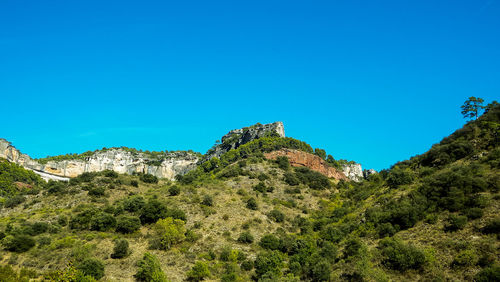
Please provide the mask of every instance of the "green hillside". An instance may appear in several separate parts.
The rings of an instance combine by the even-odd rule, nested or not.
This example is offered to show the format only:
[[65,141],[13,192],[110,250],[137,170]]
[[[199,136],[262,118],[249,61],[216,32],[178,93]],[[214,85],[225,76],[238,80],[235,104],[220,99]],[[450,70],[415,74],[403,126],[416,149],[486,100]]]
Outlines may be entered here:
[[[423,154],[402,162],[359,183],[333,180],[306,168],[292,168],[286,158],[279,158],[275,161],[265,160],[263,153],[282,148],[290,148],[314,153],[307,143],[295,139],[269,136],[254,140],[207,162],[173,182],[148,175],[123,175],[110,171],[83,174],[67,182],[44,182],[33,173],[4,160],[0,162],[0,194],[2,205],[0,221],[0,281],[144,281],[453,281],[500,281],[500,193],[500,106],[492,103],[483,115],[458,130]],[[319,152],[333,166],[338,167],[341,163]]]

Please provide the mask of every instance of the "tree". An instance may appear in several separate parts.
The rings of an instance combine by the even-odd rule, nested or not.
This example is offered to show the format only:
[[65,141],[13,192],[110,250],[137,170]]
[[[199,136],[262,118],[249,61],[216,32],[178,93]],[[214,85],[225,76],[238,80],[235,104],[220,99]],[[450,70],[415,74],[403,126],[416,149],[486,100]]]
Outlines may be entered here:
[[134,277],[139,281],[163,282],[168,281],[166,276],[164,272],[162,271],[160,263],[156,256],[149,253],[145,253],[143,258],[138,262],[138,270]]
[[468,118],[473,119],[471,118],[477,119],[480,111],[485,109],[485,106],[482,105],[484,101],[482,98],[478,98],[473,96],[468,98],[461,107],[462,108],[462,112],[461,112],[464,116],[464,118]]
[[154,227],[159,237],[160,243],[160,247],[164,250],[168,250],[171,246],[184,240],[186,231],[185,229],[185,225],[184,221],[178,219],[174,219],[170,217],[166,217],[168,218],[158,220]]

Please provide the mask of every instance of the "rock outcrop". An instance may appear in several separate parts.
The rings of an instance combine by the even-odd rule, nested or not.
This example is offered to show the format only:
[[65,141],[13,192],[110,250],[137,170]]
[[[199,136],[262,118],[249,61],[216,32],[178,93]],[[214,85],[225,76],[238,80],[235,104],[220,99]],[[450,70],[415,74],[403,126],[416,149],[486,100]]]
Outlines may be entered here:
[[367,169],[363,170],[363,177],[366,179],[371,175],[379,173],[377,171],[373,169],[371,169],[365,170]]
[[214,157],[218,157],[232,149],[235,149],[242,145],[247,143],[255,139],[270,135],[273,135],[281,137],[285,137],[284,126],[282,122],[276,122],[268,124],[262,124],[258,123],[252,126],[239,129],[232,130],[222,137],[221,143],[213,146],[207,153],[204,158],[204,160],[209,160]]
[[41,163],[34,160],[27,155],[23,154],[4,139],[0,139],[0,157],[4,158],[10,161],[32,170],[39,174],[45,179],[63,180],[68,177],[74,177],[85,172],[94,172],[106,170],[113,170],[119,173],[125,173],[129,174],[138,173],[148,173],[161,178],[173,179],[178,174],[182,175],[195,168],[199,160],[198,156],[192,153],[186,152],[177,152],[165,153],[159,156],[152,157],[147,154],[140,152],[132,152],[119,148],[115,148],[103,151],[97,151],[93,154],[83,159],[78,159],[55,161],[49,161],[46,163]]
[[361,165],[358,163],[351,163],[353,162],[346,164],[342,165],[342,170],[343,172],[350,180],[358,182],[364,179],[363,172]]
[[324,160],[318,156],[302,151],[290,149],[282,149],[268,153],[263,154],[267,159],[271,159],[273,160],[280,156],[284,156],[287,157],[291,165],[295,167],[307,167],[324,175],[330,178],[333,178],[339,180],[347,180],[346,175],[342,172],[331,166]]

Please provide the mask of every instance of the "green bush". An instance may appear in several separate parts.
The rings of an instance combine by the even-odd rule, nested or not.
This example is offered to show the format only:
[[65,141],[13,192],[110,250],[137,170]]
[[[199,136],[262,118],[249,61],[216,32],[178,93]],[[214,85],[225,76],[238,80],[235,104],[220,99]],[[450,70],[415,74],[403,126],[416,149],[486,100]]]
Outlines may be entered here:
[[98,187],[94,187],[90,189],[89,188],[88,194],[89,196],[100,197],[105,195],[105,191],[106,191],[104,187],[102,186],[96,186]]
[[463,250],[458,253],[455,257],[452,263],[453,266],[471,266],[476,265],[478,261],[478,257],[476,253],[472,250]]
[[249,260],[246,260],[241,263],[241,269],[245,271],[249,271],[253,269],[254,265],[253,266],[253,261]]
[[257,200],[256,202],[255,198],[249,198],[246,203],[246,207],[249,209],[253,210],[257,210],[258,209]]
[[248,244],[253,243],[254,239],[253,235],[251,233],[247,232],[242,232],[238,238],[237,241],[241,243],[246,243]]
[[172,196],[176,196],[180,194],[180,187],[176,185],[172,186],[171,186],[168,191],[169,191],[169,195]]
[[214,202],[213,204],[213,197],[209,195],[205,195],[202,200],[201,204],[207,206],[213,206]]
[[119,239],[114,242],[113,254],[112,252],[111,257],[111,258],[116,259],[124,258],[124,257],[128,256],[130,252],[129,248],[129,244],[127,240],[123,239]]
[[130,185],[134,187],[138,187],[139,186],[139,182],[136,180],[131,180],[130,183]]
[[393,226],[392,224],[387,222],[388,223],[383,223],[378,226],[377,227],[377,232],[380,238],[389,237],[393,236],[397,231],[396,230]]
[[210,272],[206,263],[199,261],[198,260],[189,272],[188,270],[187,276],[188,280],[193,281],[200,281],[210,276]]
[[167,213],[168,211],[167,206],[163,203],[155,199],[150,199],[152,200],[149,200],[141,211],[140,217],[141,221],[143,224],[150,223],[154,223],[160,219],[167,217]]
[[154,224],[154,229],[157,235],[159,241],[158,243],[158,247],[163,250],[168,250],[173,245],[181,242],[185,239],[185,235],[186,231],[184,221],[178,219],[174,219],[170,217],[164,219],[160,219]]
[[412,171],[401,169],[396,166],[396,167],[392,168],[389,173],[386,180],[390,187],[395,188],[396,188],[402,185],[410,184],[413,182],[414,178]]
[[344,251],[344,255],[345,257],[358,256],[360,253],[363,247],[363,243],[357,238],[352,238],[348,240],[347,240]]
[[295,168],[296,175],[299,180],[304,184],[309,186],[311,189],[318,190],[322,190],[326,189],[331,188],[331,184],[328,178],[322,174],[318,172],[308,169],[310,168],[304,167],[297,167],[299,168]]
[[285,217],[285,215],[280,211],[275,209],[271,211],[270,211],[268,215],[268,217],[275,221],[279,223],[284,221]]
[[286,172],[284,175],[284,182],[291,186],[295,186],[300,184],[300,180],[299,179],[294,173],[290,172]]
[[278,250],[280,247],[280,239],[274,235],[272,234],[267,234],[263,236],[262,236],[260,241],[259,244],[262,248],[272,250]]
[[123,215],[119,217],[118,218],[116,222],[116,232],[119,232],[125,234],[129,233],[133,233],[141,228],[141,220],[136,216],[131,216]]
[[290,164],[289,159],[285,156],[279,156],[276,158],[276,162],[278,165],[278,167],[284,170],[289,170],[290,168]]
[[138,281],[151,282],[164,282],[168,281],[166,276],[162,269],[159,261],[155,256],[149,253],[145,253],[142,259],[138,263],[138,268],[137,272],[134,276]]
[[132,195],[123,201],[123,206],[124,210],[131,212],[137,212],[144,208],[144,207],[146,204],[146,203],[143,197],[139,195]]
[[481,230],[482,233],[487,234],[500,234],[500,218],[496,218],[494,219],[489,221]]
[[500,281],[500,266],[491,266],[493,267],[488,267],[483,269],[479,272],[478,272],[474,278],[474,281],[479,282],[481,282]]
[[2,239],[2,244],[6,250],[13,252],[17,252],[19,253],[27,251],[36,245],[36,241],[30,236],[22,234],[15,234],[13,235],[9,235]]
[[58,181],[49,180],[45,185],[45,188],[49,194],[54,194],[61,193],[65,191],[67,186],[66,185],[64,182]]
[[3,203],[4,207],[9,208],[13,208],[19,205],[24,202],[25,202],[26,199],[25,196],[20,195],[16,195],[9,198]]
[[85,275],[91,276],[92,277],[98,280],[104,276],[104,265],[100,260],[93,258],[87,258],[78,264],[76,267],[79,270]]
[[467,223],[467,217],[463,216],[451,215],[448,218],[447,223],[445,226],[445,231],[456,231],[461,229],[464,228]]
[[472,220],[473,219],[477,219],[482,217],[484,213],[482,208],[474,207],[475,208],[470,208],[465,211],[464,213],[467,217],[467,218]]
[[401,271],[405,271],[411,269],[417,269],[421,268],[425,264],[426,260],[424,253],[415,247],[411,245],[406,244],[393,238],[387,238],[380,241],[380,247],[385,258],[384,263],[388,266],[394,269]]
[[97,214],[92,218],[90,225],[90,230],[101,231],[107,231],[115,228],[117,223],[116,220],[113,215],[106,213],[102,212]]
[[279,251],[269,251],[267,252],[262,252],[258,254],[254,263],[255,271],[257,278],[261,277],[267,273],[272,274],[279,276],[281,272],[281,268],[283,267],[283,257]]
[[105,177],[114,178],[118,178],[118,173],[112,170],[106,170],[102,171],[102,173]]
[[149,174],[140,174],[139,177],[140,180],[146,183],[156,184],[160,181],[159,180],[156,176]]

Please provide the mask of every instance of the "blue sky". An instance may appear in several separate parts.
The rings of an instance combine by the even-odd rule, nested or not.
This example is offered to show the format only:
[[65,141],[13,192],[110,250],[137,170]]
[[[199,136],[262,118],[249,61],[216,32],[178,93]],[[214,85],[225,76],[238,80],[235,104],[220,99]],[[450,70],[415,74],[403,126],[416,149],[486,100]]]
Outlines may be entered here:
[[103,147],[124,146],[153,150],[191,149],[204,152],[227,131],[257,123],[283,121],[287,135],[325,149],[336,158],[359,161],[365,168],[385,169],[395,162],[423,152],[464,124],[459,107],[470,96],[480,96],[488,102],[500,99],[500,1],[489,0],[451,1],[355,1],[272,1],[31,1],[7,0],[0,3],[0,97],[2,113],[0,136],[7,139],[24,152],[37,157],[98,149]]

